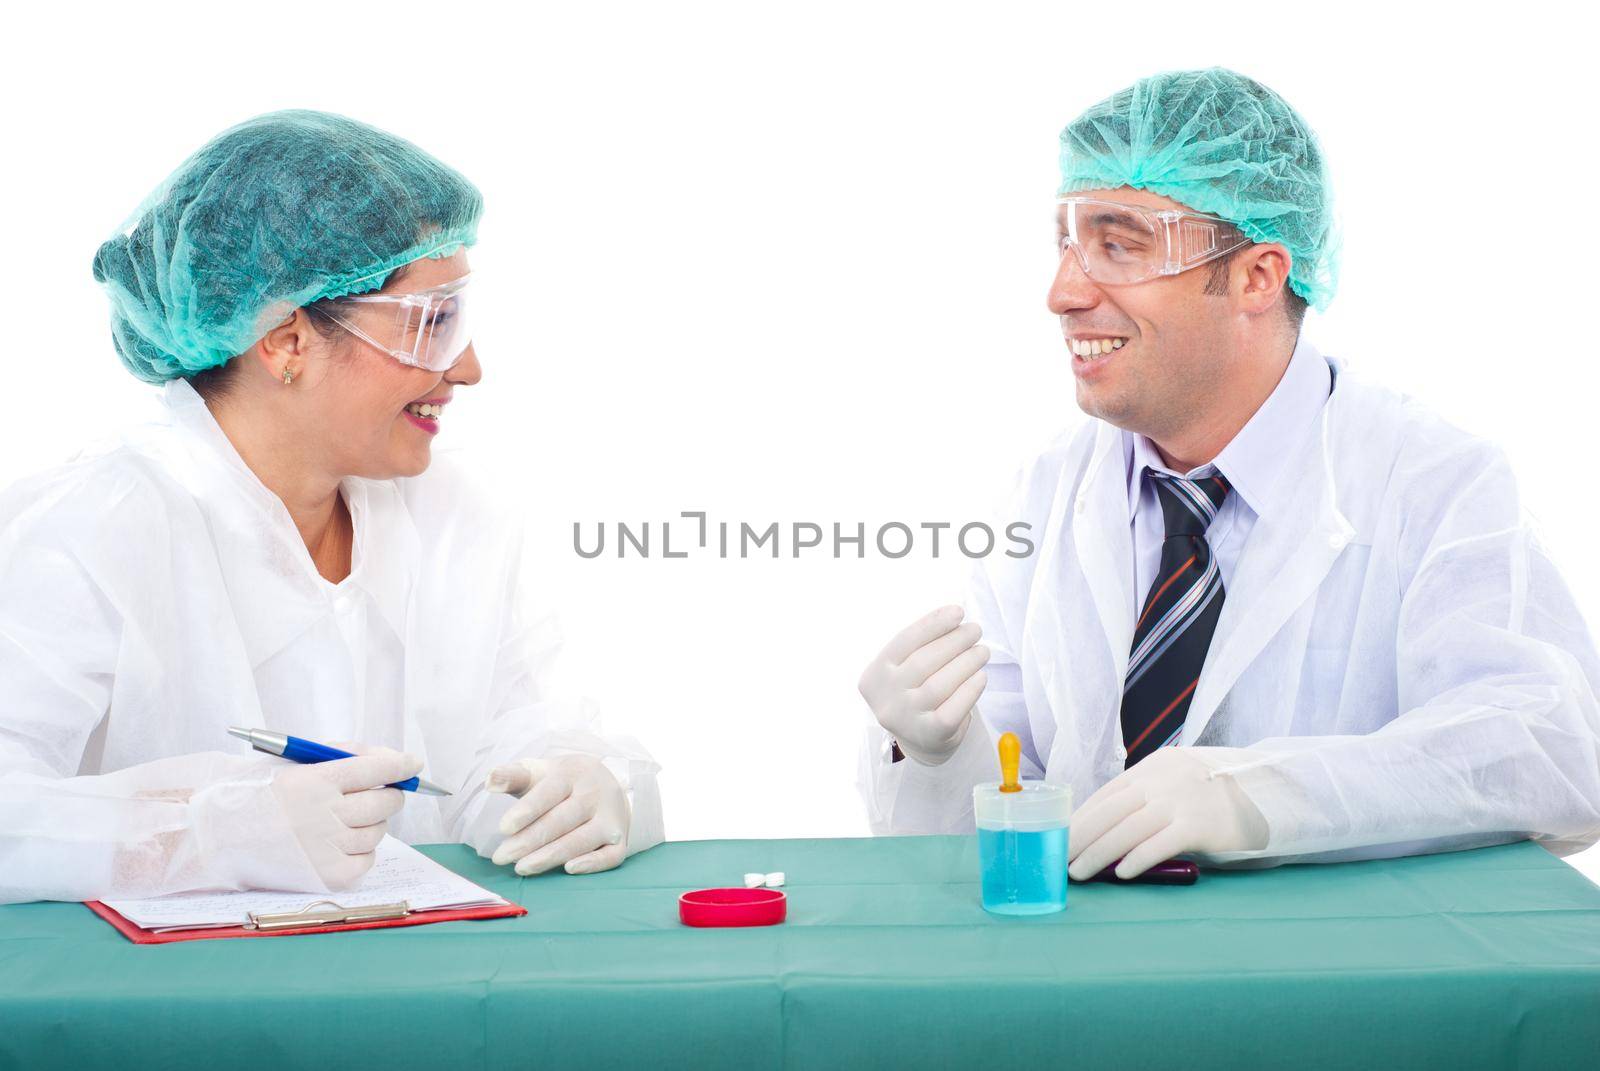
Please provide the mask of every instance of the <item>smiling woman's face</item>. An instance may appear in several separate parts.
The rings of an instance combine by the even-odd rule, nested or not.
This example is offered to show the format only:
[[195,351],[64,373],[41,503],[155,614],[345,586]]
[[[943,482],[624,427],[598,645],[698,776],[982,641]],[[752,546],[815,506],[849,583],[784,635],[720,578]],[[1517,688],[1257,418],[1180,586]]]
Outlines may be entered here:
[[[331,473],[379,479],[417,475],[429,466],[432,440],[448,417],[417,414],[415,405],[447,407],[457,386],[478,383],[482,373],[473,346],[469,344],[452,367],[439,373],[404,364],[357,335],[324,321],[323,345],[308,352],[291,390],[298,410],[292,421],[305,434],[319,439],[321,457]],[[466,275],[470,271],[464,249],[447,258],[415,260],[394,273],[377,295],[406,294],[442,286]],[[387,341],[394,328],[392,306],[383,304],[343,305],[335,311],[380,341]]]

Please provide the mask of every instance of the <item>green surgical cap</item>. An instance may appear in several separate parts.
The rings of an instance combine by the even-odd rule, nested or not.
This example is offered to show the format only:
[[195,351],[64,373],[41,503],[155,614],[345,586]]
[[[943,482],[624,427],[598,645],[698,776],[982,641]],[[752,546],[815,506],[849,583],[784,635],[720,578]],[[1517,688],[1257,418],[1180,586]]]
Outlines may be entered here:
[[1092,189],[1139,188],[1173,199],[1196,211],[1227,219],[1253,241],[1281,243],[1293,257],[1288,286],[1320,312],[1329,303],[1337,286],[1338,252],[1329,186],[1322,153],[1313,131],[1279,95],[1258,83],[1226,68],[1161,73],[1141,80],[1083,112],[1060,133],[1061,195]]
[[138,379],[158,383],[218,366],[242,352],[296,308],[323,299],[379,289],[392,270],[421,257],[444,257],[474,242],[483,199],[469,180],[412,144],[376,128],[339,115],[291,109],[258,116],[223,132],[182,163],[97,251],[92,270],[110,298],[113,341],[125,365]]

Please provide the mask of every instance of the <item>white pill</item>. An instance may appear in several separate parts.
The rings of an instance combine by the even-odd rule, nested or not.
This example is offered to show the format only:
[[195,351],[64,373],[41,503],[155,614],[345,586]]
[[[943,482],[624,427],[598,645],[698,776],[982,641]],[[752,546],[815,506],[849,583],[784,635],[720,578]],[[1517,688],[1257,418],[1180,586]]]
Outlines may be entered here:
[[785,881],[785,874],[782,872],[773,872],[765,875],[765,884],[769,887],[778,887],[783,885]]
[[744,883],[746,888],[756,888],[762,886],[765,880],[765,875],[758,873],[746,873],[744,876]]

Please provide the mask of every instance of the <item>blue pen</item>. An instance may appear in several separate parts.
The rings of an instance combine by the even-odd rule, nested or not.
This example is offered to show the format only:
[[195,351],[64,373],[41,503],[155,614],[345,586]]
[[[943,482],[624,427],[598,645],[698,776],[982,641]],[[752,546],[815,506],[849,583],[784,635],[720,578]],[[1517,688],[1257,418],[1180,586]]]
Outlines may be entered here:
[[[229,734],[247,742],[257,750],[282,757],[301,764],[308,764],[353,757],[352,753],[301,738],[266,730],[229,727]],[[446,796],[452,793],[416,776],[403,781],[391,784],[387,787],[428,795]]]

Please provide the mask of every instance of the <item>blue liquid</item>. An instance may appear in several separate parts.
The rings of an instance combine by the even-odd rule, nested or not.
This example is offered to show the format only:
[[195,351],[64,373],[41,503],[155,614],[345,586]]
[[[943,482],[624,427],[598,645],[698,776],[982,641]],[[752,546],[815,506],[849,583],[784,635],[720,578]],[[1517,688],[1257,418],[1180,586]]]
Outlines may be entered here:
[[1013,915],[1035,915],[1060,911],[1066,907],[1068,830],[1063,827],[1036,832],[978,829],[978,838],[983,908],[993,913]]

